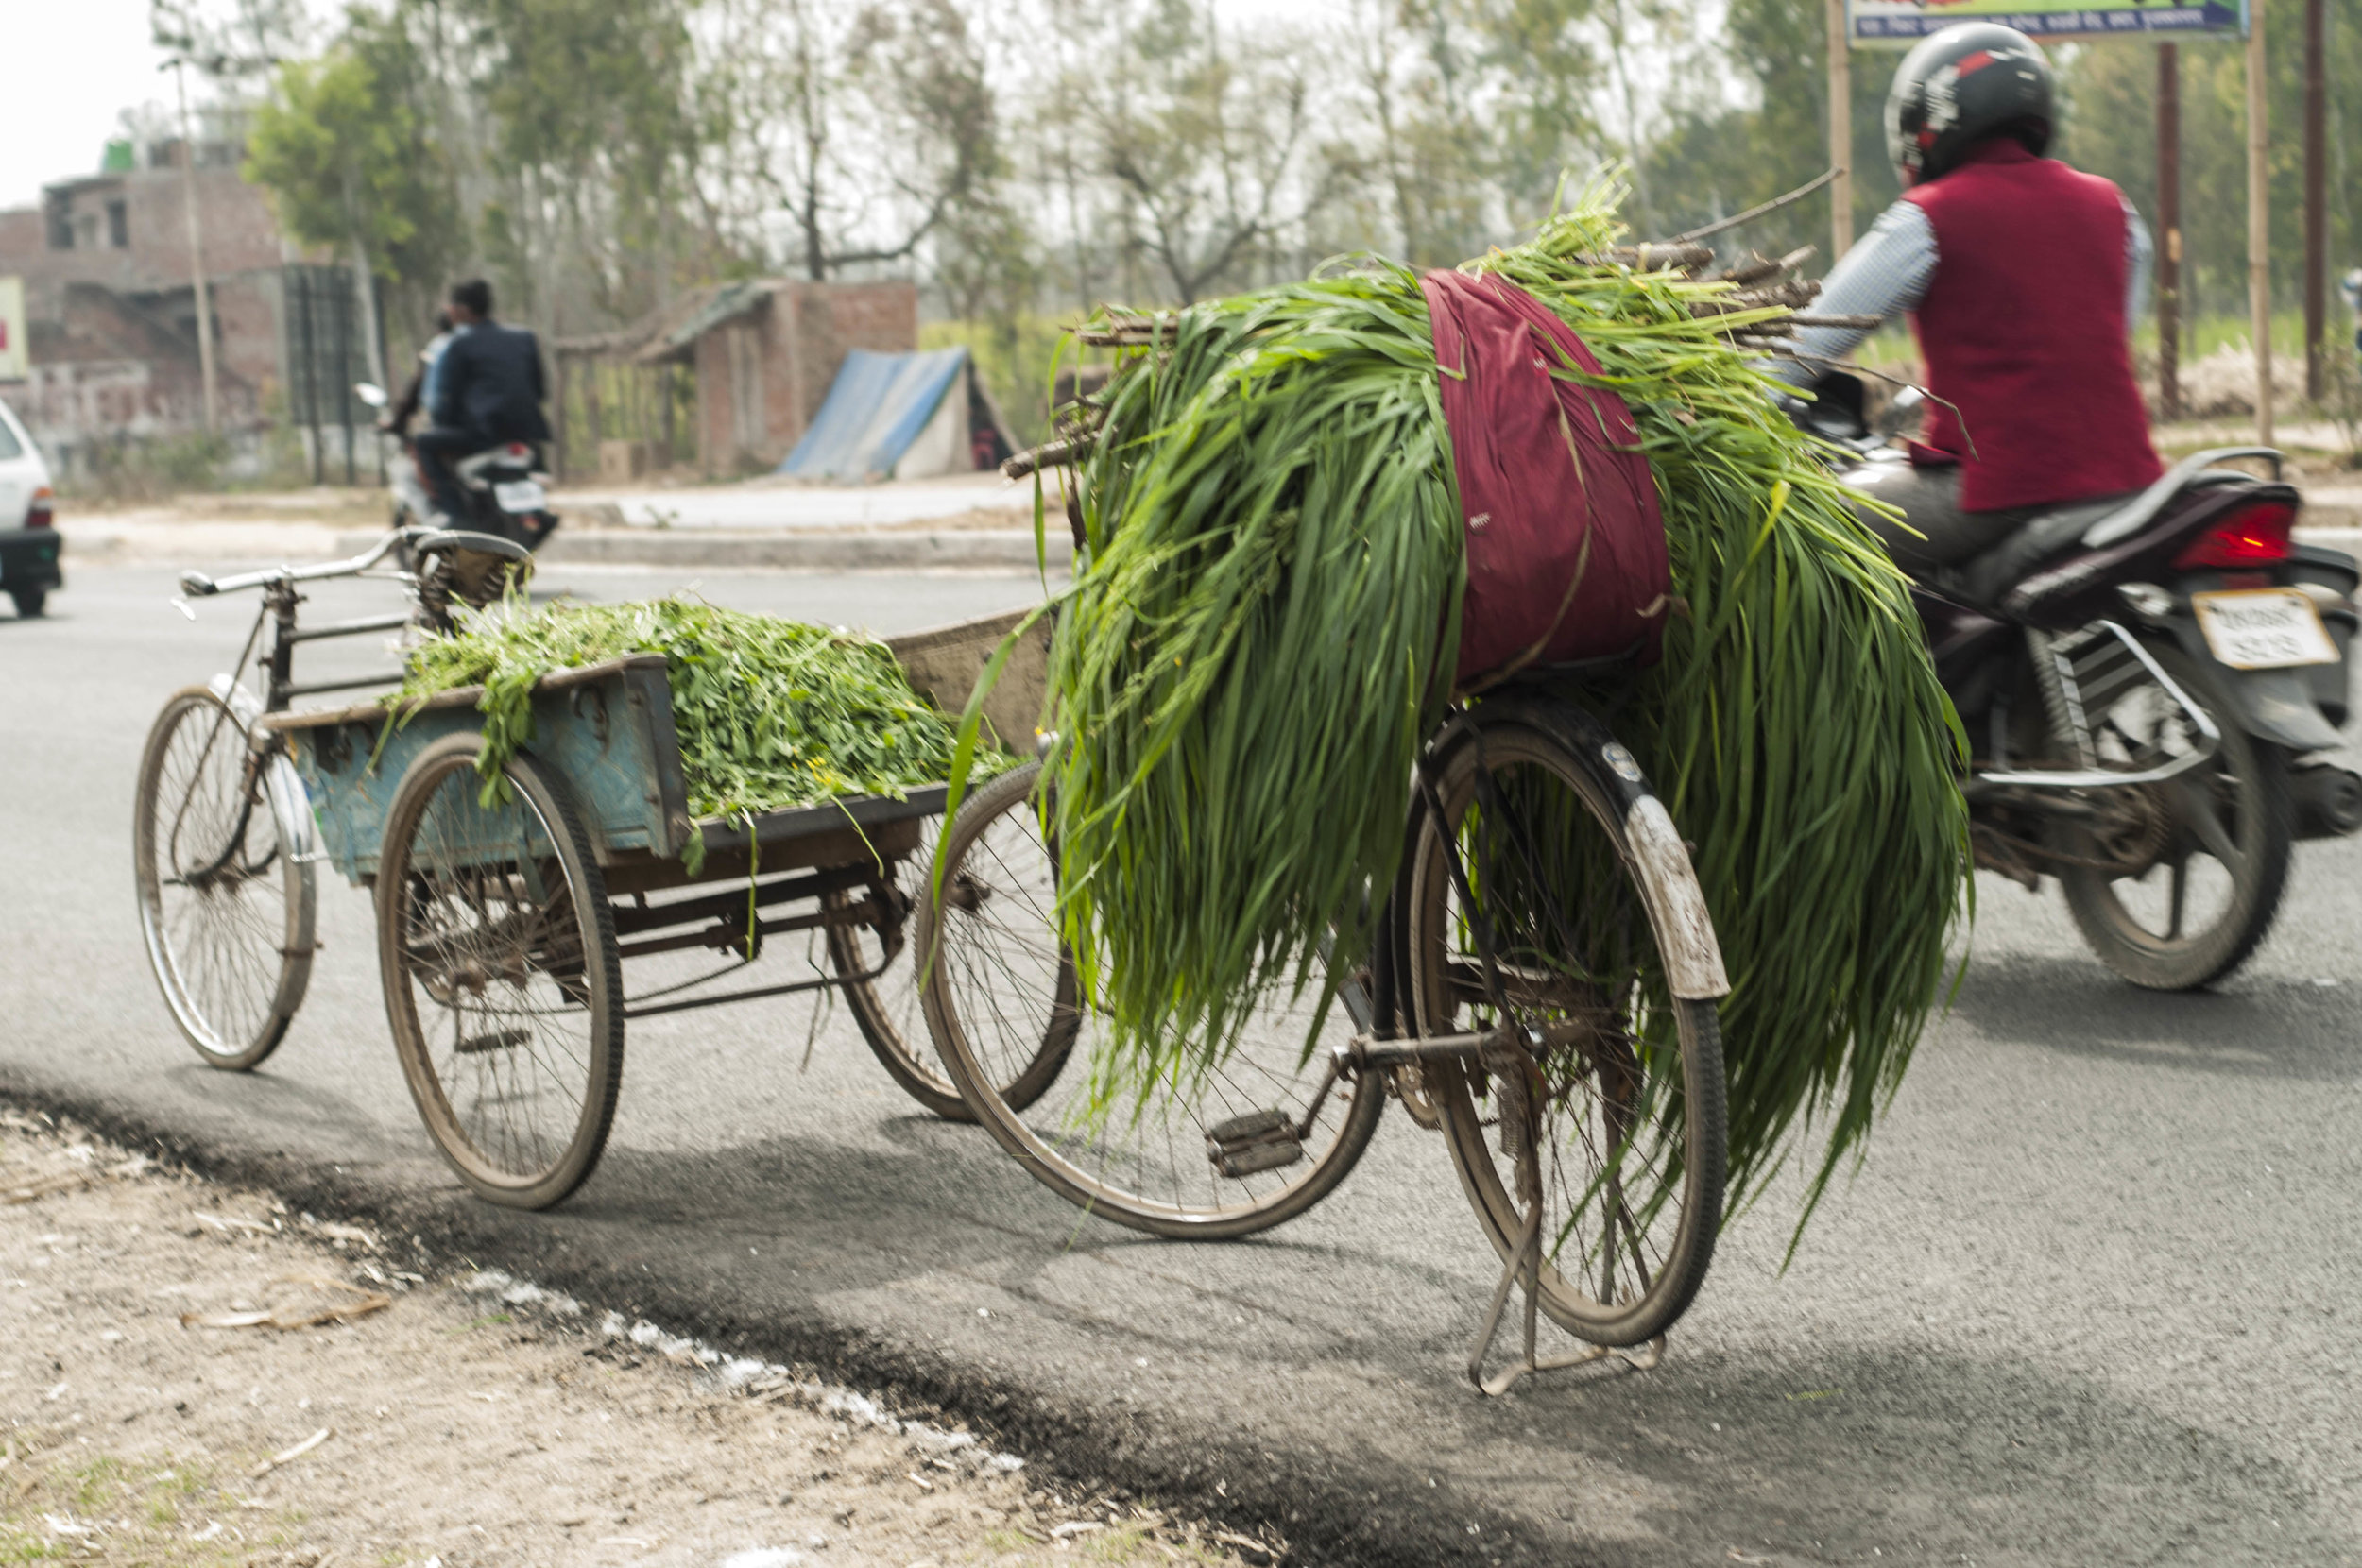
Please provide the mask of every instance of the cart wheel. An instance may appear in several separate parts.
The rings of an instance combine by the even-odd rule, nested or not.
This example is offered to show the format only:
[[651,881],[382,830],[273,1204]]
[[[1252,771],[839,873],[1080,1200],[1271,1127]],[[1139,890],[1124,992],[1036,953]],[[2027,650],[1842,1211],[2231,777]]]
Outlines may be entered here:
[[1096,1044],[1101,1027],[1077,1006],[1076,976],[1054,926],[1054,861],[1033,799],[1040,764],[1031,762],[984,786],[959,812],[945,850],[944,898],[923,904],[915,945],[919,962],[934,954],[922,993],[930,1030],[963,1095],[999,1142],[1043,1184],[1092,1213],[1150,1234],[1211,1240],[1247,1235],[1280,1223],[1309,1209],[1334,1188],[1365,1150],[1385,1103],[1380,1081],[1336,1077],[1325,1046],[1351,1031],[1341,1015],[1328,1020],[1319,1048],[1307,1059],[1308,1011],[1277,1008],[1250,1027],[1233,1055],[1202,1081],[1180,1089],[1162,1083],[1136,1106],[1093,1107],[1088,1071],[1060,1074],[1078,1042]]
[[275,1050],[305,995],[315,948],[316,885],[313,865],[300,859],[289,829],[310,820],[301,783],[283,758],[273,758],[249,775],[246,723],[210,689],[193,686],[171,696],[150,730],[140,767],[134,827],[135,875],[143,931],[152,967],[176,1023],[208,1065],[230,1070],[250,1069]]
[[[827,928],[829,957],[839,976],[874,975],[867,980],[847,980],[840,988],[864,1038],[895,1082],[935,1116],[968,1123],[975,1119],[929,1041],[919,995],[917,964],[909,958],[911,919],[931,880],[932,850],[907,857],[895,868],[891,888],[901,903],[900,916],[889,923],[890,941],[870,924]],[[825,909],[843,909],[861,900],[860,891],[823,894],[821,903]],[[931,846],[937,833],[922,832],[922,843]]]
[[[1659,1336],[1689,1306],[1705,1275],[1719,1229],[1726,1150],[1722,1064],[1714,1005],[1671,998],[1615,794],[1591,771],[1594,753],[1564,707],[1513,699],[1483,703],[1429,764],[1477,910],[1463,905],[1433,817],[1421,810],[1399,886],[1412,1017],[1422,1035],[1497,1028],[1471,914],[1490,920],[1506,1001],[1521,1028],[1552,1031],[1567,1042],[1544,1048],[1530,1072],[1516,1065],[1432,1064],[1426,1072],[1464,1187],[1490,1239],[1505,1260],[1516,1246],[1532,1202],[1541,1202],[1540,1308],[1565,1329],[1593,1343],[1628,1347]],[[1531,1103],[1536,1160],[1519,1158]]]
[[467,1185],[490,1202],[525,1210],[550,1207],[571,1194],[595,1168],[613,1119],[624,1062],[624,1001],[614,921],[587,835],[568,798],[540,766],[519,755],[502,770],[509,800],[486,806],[476,764],[481,738],[463,733],[421,750],[402,777],[388,811],[375,890],[381,967],[388,1018],[408,1084],[430,1134]]

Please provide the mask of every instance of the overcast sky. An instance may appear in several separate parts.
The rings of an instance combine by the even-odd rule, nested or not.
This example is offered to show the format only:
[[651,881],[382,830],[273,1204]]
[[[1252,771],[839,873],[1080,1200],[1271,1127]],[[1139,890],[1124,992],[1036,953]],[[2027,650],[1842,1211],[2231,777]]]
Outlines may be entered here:
[[0,25],[0,60],[5,61],[6,91],[0,91],[0,207],[16,207],[37,202],[41,186],[47,181],[97,170],[106,140],[116,134],[121,111],[150,100],[169,100],[170,79],[156,69],[160,57],[149,43],[149,0],[8,0],[6,25]]

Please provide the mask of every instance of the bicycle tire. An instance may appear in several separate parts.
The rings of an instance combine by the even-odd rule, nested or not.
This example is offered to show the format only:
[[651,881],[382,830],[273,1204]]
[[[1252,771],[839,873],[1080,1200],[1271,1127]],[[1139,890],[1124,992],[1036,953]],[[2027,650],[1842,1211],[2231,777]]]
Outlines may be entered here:
[[[2279,910],[2292,856],[2296,822],[2285,751],[2242,728],[2215,668],[2162,639],[2149,641],[2149,652],[2189,696],[2212,716],[2220,733],[2216,758],[2181,778],[2147,788],[2165,827],[2166,844],[2158,861],[2135,878],[2121,878],[2093,866],[2064,861],[2057,868],[2072,917],[2097,957],[2120,978],[2150,990],[2191,990],[2214,983],[2245,963],[2266,937]],[[2183,933],[2193,861],[2210,861],[2222,874],[2200,873],[2207,893],[2227,882],[2220,912],[2199,931]],[[2087,858],[2092,845],[2077,828],[2062,827],[2069,851]],[[2164,912],[2153,910],[2153,894],[2148,880],[2160,868],[2166,871]],[[2192,826],[2194,810],[2205,810],[2218,836],[2213,845]],[[2229,824],[2219,821],[2219,809],[2228,806]],[[2126,883],[2140,893],[2128,900]]]
[[[1078,1002],[1073,966],[1053,927],[1054,862],[1033,801],[1041,765],[1032,761],[981,787],[954,818],[945,849],[944,897],[924,902],[916,943],[928,1024],[948,1070],[979,1120],[1031,1176],[1079,1207],[1129,1228],[1168,1238],[1225,1239],[1260,1232],[1297,1217],[1333,1191],[1364,1152],[1385,1106],[1379,1078],[1333,1078],[1324,1051],[1300,1061],[1301,1030],[1277,1017],[1208,1078],[1182,1092],[1153,1090],[1128,1118],[1121,1108],[1089,1116],[1087,1073],[1068,1078],[1064,1069],[1099,1028]],[[1285,1165],[1229,1176],[1216,1165],[1207,1138],[1216,1129],[1277,1113],[1297,1128],[1295,1158]],[[1290,1099],[1310,1112],[1299,1126],[1292,1110],[1270,1102]],[[1268,1150],[1271,1158],[1289,1153],[1282,1138]]]
[[[317,887],[314,865],[304,857],[310,818],[301,784],[283,757],[267,758],[260,769],[261,799],[246,800],[248,718],[209,687],[183,688],[167,699],[144,745],[135,797],[133,845],[136,894],[148,959],[175,1024],[209,1067],[250,1071],[279,1048],[306,993],[316,947]],[[247,851],[259,835],[268,846]]]
[[[916,963],[909,954],[915,944],[906,939],[891,953],[872,927],[827,927],[827,948],[830,963],[841,978],[880,971],[872,980],[847,980],[839,986],[859,1031],[891,1078],[916,1101],[939,1118],[964,1124],[976,1118],[933,1048],[928,1034]],[[909,902],[912,921],[931,880],[933,855],[925,851],[906,857],[896,868],[895,890]],[[822,895],[823,908],[841,908],[854,900],[852,892]],[[922,843],[932,844],[936,834],[922,833]]]
[[[588,835],[566,792],[541,767],[521,753],[501,768],[510,799],[486,806],[477,767],[481,737],[453,735],[423,748],[405,772],[388,810],[374,894],[385,1008],[407,1084],[431,1138],[465,1185],[491,1202],[520,1209],[545,1209],[572,1195],[595,1169],[612,1124],[622,1079],[625,1028],[621,961],[611,911]],[[439,1052],[429,1037],[429,1017],[438,1037],[449,1020],[451,1047]]]
[[[1544,1211],[1539,1307],[1556,1323],[1591,1343],[1630,1347],[1661,1336],[1692,1304],[1707,1273],[1719,1230],[1727,1154],[1725,1084],[1715,1005],[1667,995],[1664,955],[1635,868],[1622,794],[1607,778],[1606,732],[1558,704],[1514,697],[1481,703],[1427,761],[1445,819],[1473,867],[1466,874],[1483,916],[1494,923],[1502,991],[1521,1031],[1555,1024],[1580,1032],[1519,1067],[1441,1062],[1427,1069],[1455,1167],[1487,1239],[1506,1261],[1522,1236],[1526,1212],[1513,1194],[1518,1166],[1508,1130],[1520,1082],[1545,1104],[1536,1182]],[[1398,885],[1410,1021],[1425,1036],[1491,1029],[1499,1020],[1467,938],[1474,925],[1450,875],[1434,815],[1421,811]],[[1568,1242],[1581,1242],[1579,1274],[1600,1266],[1602,1284],[1570,1278]],[[1592,1163],[1570,1181],[1567,1164]]]

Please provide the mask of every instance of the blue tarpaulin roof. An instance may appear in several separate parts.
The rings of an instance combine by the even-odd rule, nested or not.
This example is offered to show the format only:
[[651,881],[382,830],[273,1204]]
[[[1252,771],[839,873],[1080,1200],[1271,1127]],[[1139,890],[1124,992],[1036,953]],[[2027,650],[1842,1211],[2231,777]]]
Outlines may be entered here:
[[814,419],[776,472],[806,478],[857,482],[886,477],[936,412],[946,392],[967,364],[966,348],[890,354],[861,349],[849,351]]

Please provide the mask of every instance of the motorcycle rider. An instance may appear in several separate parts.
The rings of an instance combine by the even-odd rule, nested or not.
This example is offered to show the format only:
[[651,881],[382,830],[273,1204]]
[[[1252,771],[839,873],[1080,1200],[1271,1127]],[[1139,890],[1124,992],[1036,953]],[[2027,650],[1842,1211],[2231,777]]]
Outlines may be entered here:
[[420,409],[441,352],[451,339],[454,324],[448,311],[437,311],[434,333],[420,349],[410,378],[395,402],[386,409],[376,423],[380,431],[401,436],[407,435],[409,424]]
[[414,450],[436,506],[454,526],[467,517],[465,498],[452,465],[474,453],[512,441],[537,445],[551,438],[551,431],[541,408],[547,383],[537,336],[529,331],[494,322],[490,284],[480,279],[459,282],[449,293],[452,336],[426,373],[423,401],[432,424],[414,438]]
[[[1884,318],[1910,311],[1926,365],[1931,409],[1924,439],[1864,491],[1905,511],[1908,528],[1864,511],[1900,565],[1919,575],[1977,556],[2042,511],[2138,492],[2162,474],[2130,354],[2130,331],[2146,299],[2153,249],[2147,227],[2113,183],[2045,157],[2054,124],[2053,77],[2034,41],[2005,26],[1963,22],[1926,37],[1901,62],[1883,114],[1889,150],[1907,189],[1829,273],[1814,314]],[[1813,328],[1797,334],[1802,362],[1782,366],[1780,375],[1804,388],[1869,335],[1865,329]]]

